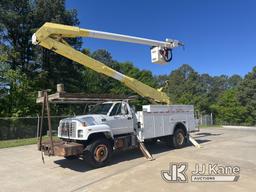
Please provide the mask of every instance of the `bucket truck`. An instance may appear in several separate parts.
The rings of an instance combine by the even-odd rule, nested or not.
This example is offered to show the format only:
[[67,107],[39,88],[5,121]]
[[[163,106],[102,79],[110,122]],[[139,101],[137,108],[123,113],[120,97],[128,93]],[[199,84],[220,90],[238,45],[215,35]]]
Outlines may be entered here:
[[121,150],[139,146],[146,157],[152,160],[152,157],[143,144],[144,142],[161,140],[170,144],[175,148],[182,148],[189,139],[198,146],[194,140],[190,137],[190,133],[198,130],[194,116],[194,109],[192,105],[171,105],[170,99],[167,94],[159,90],[153,88],[133,78],[129,77],[82,53],[71,47],[65,40],[65,38],[87,37],[134,43],[150,46],[152,63],[167,64],[172,58],[172,49],[182,45],[181,41],[169,39],[165,41],[160,41],[119,34],[97,31],[59,24],[51,23],[45,23],[42,27],[38,29],[32,37],[33,44],[42,46],[95,71],[115,79],[121,82],[126,86],[143,97],[150,99],[154,104],[142,106],[142,111],[135,111],[126,100],[104,102],[97,105],[87,114],[64,119],[59,122],[58,131],[58,137],[64,141],[60,144],[41,144],[39,149],[47,154],[62,156],[68,159],[82,157],[88,161],[93,167],[101,167],[110,162],[112,152],[115,150]]

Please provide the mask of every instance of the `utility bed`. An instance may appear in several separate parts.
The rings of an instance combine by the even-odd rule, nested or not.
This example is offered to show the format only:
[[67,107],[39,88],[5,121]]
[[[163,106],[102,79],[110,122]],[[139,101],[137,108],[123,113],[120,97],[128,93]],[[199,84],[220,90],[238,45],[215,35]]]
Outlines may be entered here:
[[138,123],[139,121],[140,123],[140,127],[138,135],[138,137],[140,141],[145,141],[143,140],[148,139],[160,137],[168,135],[172,135],[176,124],[179,123],[183,123],[187,129],[187,132],[190,132],[198,130],[198,129],[195,122],[194,115],[194,107],[191,105],[144,105],[142,111],[137,112]]

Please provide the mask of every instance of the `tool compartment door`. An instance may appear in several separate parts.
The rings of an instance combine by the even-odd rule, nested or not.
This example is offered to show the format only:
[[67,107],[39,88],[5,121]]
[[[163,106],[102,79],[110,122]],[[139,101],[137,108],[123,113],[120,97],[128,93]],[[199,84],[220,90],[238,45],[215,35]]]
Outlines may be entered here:
[[170,135],[172,135],[176,124],[180,122],[184,124],[189,132],[194,129],[195,125],[194,113],[193,106],[189,105],[173,105],[169,106],[157,105],[149,105],[144,107],[144,109],[148,111],[142,111],[138,113],[138,118],[141,123],[141,128],[139,132],[139,139],[141,140],[159,137]]
[[140,138],[144,140],[144,139],[148,139],[158,137],[164,136],[170,134],[170,130],[171,124],[169,120],[170,120],[170,116],[169,114],[159,113],[155,113],[141,112],[140,121],[141,119],[141,129]]

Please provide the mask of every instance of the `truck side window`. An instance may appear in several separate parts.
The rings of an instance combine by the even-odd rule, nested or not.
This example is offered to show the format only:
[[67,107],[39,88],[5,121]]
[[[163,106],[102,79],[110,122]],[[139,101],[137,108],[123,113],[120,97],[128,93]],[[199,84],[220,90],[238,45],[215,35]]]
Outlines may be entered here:
[[110,114],[110,116],[119,115],[121,115],[121,103],[116,103],[112,110]]
[[125,115],[129,114],[127,106],[127,104],[126,104],[123,106],[124,110],[123,108],[124,112],[124,116]]

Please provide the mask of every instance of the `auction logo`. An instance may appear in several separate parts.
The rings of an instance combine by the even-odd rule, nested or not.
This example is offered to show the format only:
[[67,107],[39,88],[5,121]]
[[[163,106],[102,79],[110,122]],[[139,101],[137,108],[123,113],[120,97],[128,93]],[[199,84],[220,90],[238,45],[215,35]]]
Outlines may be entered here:
[[188,164],[184,162],[180,163],[170,163],[169,168],[169,170],[163,170],[161,171],[161,175],[164,180],[168,182],[187,182],[187,177],[186,173],[185,173],[188,167]]
[[[199,163],[195,164],[194,169],[191,173],[191,181],[194,182],[234,182],[238,181],[240,172],[240,167],[236,166],[221,166],[217,164],[197,164]],[[161,177],[167,182],[175,182],[184,183],[188,182],[187,169],[188,171],[188,163],[184,162],[179,162],[181,163],[170,163],[169,168],[169,170],[162,170],[161,173]]]

